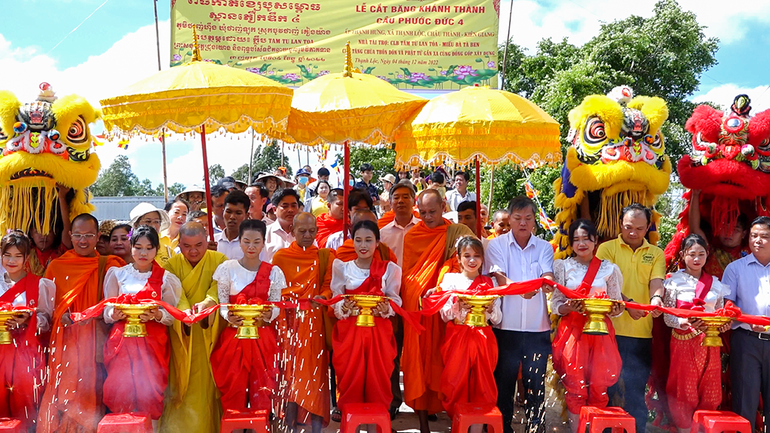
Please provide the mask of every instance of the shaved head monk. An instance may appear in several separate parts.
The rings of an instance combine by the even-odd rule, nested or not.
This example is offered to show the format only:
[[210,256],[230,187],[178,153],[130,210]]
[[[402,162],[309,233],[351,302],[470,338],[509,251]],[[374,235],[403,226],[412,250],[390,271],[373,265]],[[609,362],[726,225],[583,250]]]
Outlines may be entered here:
[[41,404],[36,432],[94,432],[106,410],[101,399],[105,374],[103,363],[104,346],[107,339],[107,328],[102,320],[93,320],[72,326],[71,312],[81,312],[103,300],[103,281],[107,268],[124,266],[125,262],[116,256],[101,256],[95,251],[99,235],[98,222],[91,214],[80,214],[73,219],[69,235],[74,247],[49,264],[45,276],[56,284],[50,350],[48,383]]
[[[436,287],[440,270],[444,263],[455,254],[454,246],[457,239],[464,235],[474,235],[466,225],[454,224],[443,218],[444,200],[436,189],[426,189],[418,196],[417,203],[421,220],[405,234],[404,244],[409,246],[404,252],[402,295],[404,309],[411,311],[420,310],[420,300],[427,291]],[[404,401],[419,414],[421,433],[429,433],[428,414],[442,412],[443,408],[438,395],[442,370],[442,363],[440,350],[441,338],[441,320],[438,315],[424,316],[421,320],[426,330],[420,334],[405,322],[404,343],[401,363],[404,374]]]
[[[216,388],[211,374],[209,358],[220,329],[218,315],[214,313],[210,318],[189,327],[176,320],[170,331],[171,349],[169,381],[160,428],[160,432],[193,432],[216,431],[221,415],[221,410]],[[181,254],[174,255],[167,263],[166,269],[180,279],[183,290],[178,309],[196,312],[218,304],[218,284],[212,277],[218,266],[228,259],[224,254],[207,249],[207,230],[202,224],[192,221],[183,224],[179,232],[179,246]],[[212,320],[213,325],[209,326],[208,320]]]
[[[312,308],[305,311],[283,310],[276,321],[282,353],[281,367],[285,390],[285,418],[286,426],[296,432],[298,423],[306,423],[310,419],[313,433],[320,433],[323,426],[328,425],[330,413],[330,400],[328,374],[328,356],[325,339],[324,322],[325,308],[311,301]],[[286,276],[287,288],[283,290],[282,297],[286,300],[323,298],[328,300],[331,296],[330,285],[334,255],[332,251],[314,246],[317,230],[315,216],[304,212],[296,215],[293,221],[293,235],[295,239],[289,247],[277,251],[273,257],[273,265],[280,267]]]
[[[354,248],[352,237],[351,235],[336,251],[336,258],[344,262],[345,262],[357,259],[357,254]],[[368,220],[377,223],[377,217],[370,209],[365,209],[354,211],[351,217],[351,228],[361,221]],[[385,244],[381,242],[378,245],[376,253],[379,259],[385,261],[391,261],[394,263],[398,264],[396,254]]]

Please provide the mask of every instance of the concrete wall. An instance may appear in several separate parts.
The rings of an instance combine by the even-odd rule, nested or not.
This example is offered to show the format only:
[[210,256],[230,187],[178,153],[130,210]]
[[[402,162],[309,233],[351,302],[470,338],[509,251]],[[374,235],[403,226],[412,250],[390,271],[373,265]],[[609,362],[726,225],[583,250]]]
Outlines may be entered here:
[[143,202],[147,202],[154,205],[159,208],[163,208],[165,204],[163,196],[151,197],[93,197],[92,202],[97,209],[92,214],[100,221],[111,219],[121,221],[128,221],[130,212],[136,205]]

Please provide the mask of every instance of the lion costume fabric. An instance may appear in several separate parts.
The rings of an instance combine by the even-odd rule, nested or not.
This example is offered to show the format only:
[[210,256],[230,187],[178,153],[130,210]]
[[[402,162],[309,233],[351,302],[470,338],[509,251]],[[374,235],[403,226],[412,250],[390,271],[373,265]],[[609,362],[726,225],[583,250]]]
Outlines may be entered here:
[[0,91],[0,146],[2,153],[0,160],[0,230],[4,233],[9,229],[20,229],[26,231],[33,226],[41,233],[46,234],[53,230],[60,219],[57,184],[71,189],[66,198],[72,219],[80,213],[93,211],[93,207],[88,200],[88,187],[95,182],[100,168],[100,161],[92,149],[92,136],[88,125],[99,118],[99,112],[80,96],[73,95],[57,98],[48,83],[42,83],[38,99],[30,103],[22,103],[10,91]]
[[[668,109],[664,100],[658,97],[634,96],[632,89],[627,86],[615,87],[609,95],[589,95],[569,113],[570,132],[567,138],[570,143],[560,177],[554,184],[556,206],[559,210],[555,219],[560,228],[553,239],[557,247],[555,258],[567,258],[572,251],[568,237],[568,228],[573,221],[581,217],[590,219],[595,222],[601,239],[605,240],[617,237],[620,231],[620,214],[623,207],[636,202],[651,207],[668,187],[672,165],[665,152],[665,141],[660,129],[668,117]],[[655,228],[661,216],[654,211],[653,227],[647,236],[653,245],[660,238]]]
[[[752,116],[749,96],[741,94],[737,96],[729,110],[722,111],[707,105],[697,106],[684,128],[692,134],[692,154],[684,156],[678,163],[678,172],[683,186],[688,189],[683,196],[687,205],[681,213],[676,233],[665,249],[667,263],[672,267],[677,267],[677,256],[681,242],[690,232],[689,221],[691,202],[691,189],[701,190],[699,206],[701,218],[701,230],[707,235],[709,243],[719,249],[716,241],[720,234],[730,235],[740,214],[745,214],[749,221],[758,216],[769,215],[768,204],[770,200],[770,109]],[[728,263],[740,257],[740,250],[734,257],[718,257],[722,251],[715,251],[718,268],[709,269],[710,273],[721,276],[721,272]]]

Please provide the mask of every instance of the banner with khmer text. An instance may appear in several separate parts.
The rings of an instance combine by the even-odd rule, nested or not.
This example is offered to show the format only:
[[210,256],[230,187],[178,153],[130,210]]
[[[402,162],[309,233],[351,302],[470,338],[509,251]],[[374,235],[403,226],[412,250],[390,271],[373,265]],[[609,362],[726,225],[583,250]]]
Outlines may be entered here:
[[299,86],[321,75],[342,71],[344,63],[344,47],[347,40],[351,43],[353,64],[359,70],[379,77],[402,89],[454,90],[467,85],[487,85],[496,88],[497,74],[497,35],[500,0],[384,0],[370,3],[350,0],[318,0],[306,3],[274,1],[230,0],[171,0],[171,65],[175,66],[190,60],[192,53],[192,26],[196,25],[202,57],[206,60],[243,68],[287,85]]

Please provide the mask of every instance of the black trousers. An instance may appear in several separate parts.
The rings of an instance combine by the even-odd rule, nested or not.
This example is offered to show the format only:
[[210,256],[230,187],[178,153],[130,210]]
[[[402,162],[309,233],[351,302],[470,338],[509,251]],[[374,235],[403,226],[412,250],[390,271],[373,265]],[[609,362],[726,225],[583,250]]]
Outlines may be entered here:
[[[646,385],[650,376],[652,361],[652,339],[617,336],[616,341],[622,361],[622,367],[619,382],[608,389],[608,395],[610,399],[610,405],[618,404],[617,402],[622,401],[622,408],[636,419],[636,432],[644,432],[647,424],[648,412],[645,400]],[[625,393],[621,392],[620,383],[622,381]]]
[[541,431],[545,425],[544,421],[545,379],[548,356],[551,352],[551,345],[549,332],[523,332],[494,329],[498,347],[498,362],[494,374],[498,392],[498,405],[503,417],[504,433],[512,433],[512,423],[518,373],[521,367],[526,398],[525,409],[527,424],[526,431],[531,433]]
[[730,372],[732,391],[732,411],[750,421],[753,430],[755,429],[756,415],[758,409],[760,393],[763,400],[763,415],[766,421],[763,431],[767,432],[767,420],[770,420],[770,340],[765,339],[760,340],[757,334],[741,329],[737,329],[731,334],[730,361]]

